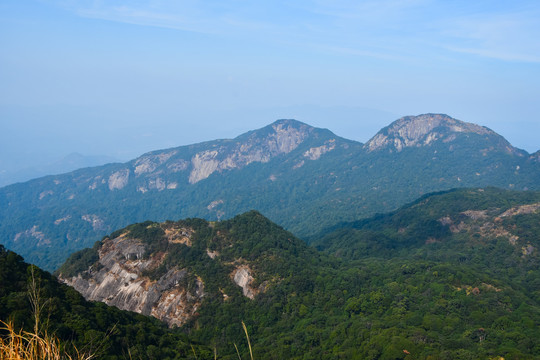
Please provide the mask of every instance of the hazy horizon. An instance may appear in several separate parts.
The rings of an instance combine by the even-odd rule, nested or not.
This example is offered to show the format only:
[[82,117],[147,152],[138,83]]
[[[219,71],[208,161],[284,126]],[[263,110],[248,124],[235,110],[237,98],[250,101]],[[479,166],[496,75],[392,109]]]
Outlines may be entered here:
[[532,153],[539,150],[540,104],[537,100],[540,89],[540,3],[520,0],[513,3],[420,1],[313,1],[258,3],[236,2],[74,1],[49,0],[24,2],[9,0],[0,4],[0,42],[3,50],[0,59],[0,119],[2,127],[0,142],[0,172],[55,161],[75,152],[90,156],[103,155],[126,161],[145,152],[221,138],[231,138],[283,118],[293,118],[313,126],[327,128],[342,137],[365,142],[380,129],[401,116],[443,112],[457,119],[486,126],[505,137],[512,145]]

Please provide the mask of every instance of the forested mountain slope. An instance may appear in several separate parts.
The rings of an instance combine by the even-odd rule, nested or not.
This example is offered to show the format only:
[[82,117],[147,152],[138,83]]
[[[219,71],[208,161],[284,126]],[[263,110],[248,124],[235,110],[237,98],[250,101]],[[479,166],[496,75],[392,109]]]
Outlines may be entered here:
[[[60,270],[64,279],[84,291],[91,290],[85,296],[102,295],[103,301],[113,303],[120,295],[129,305],[130,299],[157,298],[143,293],[140,289],[152,291],[176,274],[182,273],[186,276],[162,291],[163,299],[172,294],[192,294],[187,309],[177,302],[178,311],[170,311],[164,320],[171,324],[171,315],[182,317],[182,329],[204,344],[215,344],[223,358],[236,358],[229,341],[242,342],[241,320],[247,323],[255,358],[264,359],[356,359],[475,359],[479,358],[540,359],[539,329],[540,319],[539,233],[540,195],[536,192],[517,192],[488,189],[466,189],[428,195],[396,212],[351,224],[327,234],[321,243],[338,257],[317,252],[255,211],[216,223],[193,219],[176,222],[134,224],[112,234],[89,250],[74,255]],[[122,278],[109,294],[94,286],[111,274]],[[351,231],[349,238],[334,234]],[[159,311],[150,310],[150,315],[159,316]],[[145,304],[140,304],[139,311],[144,312]],[[345,239],[342,245],[333,239]],[[191,314],[189,306],[197,306]],[[164,309],[159,304],[152,309]]]
[[[69,354],[73,345],[81,352],[94,355],[97,359],[123,359],[127,358],[146,359],[180,359],[195,358],[192,348],[201,356],[211,357],[212,350],[192,341],[184,334],[178,331],[174,332],[170,330],[156,319],[125,311],[97,302],[88,302],[73,288],[59,283],[56,278],[34,266],[25,263],[21,257],[0,245],[0,320],[6,322],[11,321],[16,329],[34,330],[34,305],[40,308],[41,321],[39,325],[39,335],[46,331],[59,338]],[[36,303],[31,303],[30,291],[39,296]],[[4,329],[0,329],[0,337],[5,335]],[[34,281],[36,287],[31,286]]]
[[476,189],[456,189],[427,195],[391,213],[378,214],[373,217],[337,225],[322,233],[314,244],[318,248],[347,259],[360,259],[364,257],[393,257],[410,254],[429,248],[440,248],[451,247],[456,251],[463,251],[467,248],[501,241],[507,244],[509,253],[521,254],[525,258],[535,258],[540,237],[540,191],[512,191],[489,187]]
[[466,186],[493,186],[516,189],[540,189],[540,164],[536,156],[514,148],[503,138],[487,128],[453,119],[445,115],[427,114],[419,116],[402,118],[382,130],[365,144],[340,138],[327,130],[318,129],[294,120],[280,120],[264,128],[247,133],[231,140],[219,140],[148,153],[130,162],[83,169],[67,174],[47,177],[0,188],[0,239],[9,248],[21,253],[27,260],[51,270],[57,268],[73,251],[90,246],[107,233],[136,222],[199,217],[213,220],[229,218],[243,212],[255,209],[297,235],[306,239],[339,222],[350,221],[392,210],[428,192]]

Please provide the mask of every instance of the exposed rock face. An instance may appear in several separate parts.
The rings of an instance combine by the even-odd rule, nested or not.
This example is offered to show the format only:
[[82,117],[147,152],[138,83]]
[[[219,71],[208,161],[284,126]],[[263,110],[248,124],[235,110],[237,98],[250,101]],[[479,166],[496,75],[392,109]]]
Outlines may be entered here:
[[501,217],[505,217],[518,215],[525,214],[529,214],[537,212],[540,208],[540,203],[536,203],[534,204],[524,205],[512,208],[506,211],[499,216]]
[[127,185],[129,177],[129,173],[130,173],[129,169],[126,169],[115,172],[109,178],[108,184],[109,188],[111,191],[117,189],[119,190],[123,188]]
[[47,196],[49,195],[53,195],[54,193],[53,191],[49,190],[47,191],[41,192],[39,196],[40,201],[41,200]]
[[189,179],[189,183],[193,184],[201,180],[205,179],[218,169],[220,162],[216,158],[219,152],[214,150],[212,151],[206,151],[196,154],[191,160],[193,168],[190,174]]
[[[425,114],[417,116],[407,116],[399,119],[386,128],[382,130],[371,139],[364,146],[369,152],[386,148],[401,151],[407,147],[417,147],[430,145],[433,142],[440,140],[446,142],[454,141],[459,133],[474,133],[480,135],[498,135],[490,129],[474,124],[460,121],[443,114]],[[515,151],[508,143],[508,152],[514,153]]]
[[[240,141],[225,144],[216,149],[203,151],[198,153],[191,159],[192,169],[189,176],[189,183],[193,184],[207,178],[214,172],[234,169],[244,167],[254,162],[268,162],[272,158],[279,155],[289,153],[298,147],[309,135],[314,129],[306,125],[286,120],[282,120],[271,125],[272,131],[261,137],[254,131]],[[335,146],[330,144],[314,150],[315,155],[314,159],[318,159],[322,153],[332,150]]]
[[165,231],[165,235],[169,243],[176,243],[183,244],[190,247],[193,245],[191,239],[194,233],[192,229],[188,228],[171,228],[166,230]]
[[248,265],[241,265],[234,270],[231,276],[236,284],[242,288],[243,295],[251,299],[254,299],[256,294],[260,291],[252,286],[254,279],[251,274],[252,272]]
[[54,221],[54,224],[57,225],[61,224],[63,222],[67,221],[71,219],[71,217],[72,216],[68,215],[67,216],[60,218]]
[[482,211],[474,210],[468,210],[462,213],[462,214],[467,216],[474,220],[484,219],[487,218],[487,211],[483,210]]
[[95,190],[100,185],[105,184],[105,179],[98,175],[93,179],[92,179],[88,181],[92,183],[88,186],[89,190]]
[[[279,281],[277,277],[257,272],[257,260],[249,261],[229,253],[239,240],[230,234],[236,232],[226,226],[209,234],[219,223],[207,223],[205,228],[200,219],[190,219],[185,221],[157,223],[148,222],[135,224],[125,229],[114,233],[114,238],[106,237],[101,241],[99,250],[85,250],[91,253],[91,263],[87,263],[84,259],[76,254],[68,262],[66,267],[62,267],[58,276],[60,280],[76,289],[88,300],[99,301],[118,308],[156,317],[171,326],[181,326],[196,316],[206,295],[211,298],[217,294],[211,285],[205,290],[205,282],[211,282],[217,268],[227,275],[231,283],[224,286],[235,284],[242,288],[242,295],[252,300],[261,292],[265,292],[269,284]],[[198,269],[213,268],[211,275],[201,270],[197,275],[192,264],[193,259],[203,265]],[[254,212],[244,216],[256,217],[261,215]],[[261,281],[255,287],[255,276]],[[224,299],[230,298],[222,290]]]
[[[187,291],[188,273],[185,269],[173,268],[157,280],[153,280],[142,274],[146,270],[154,269],[162,263],[164,254],[157,254],[146,259],[144,258],[146,250],[145,245],[138,240],[123,235],[117,238],[106,240],[99,252],[99,263],[76,277],[66,278],[60,277],[64,282],[72,286],[82,294],[88,300],[100,301],[119,308],[153,316],[165,322],[171,326],[181,326],[192,317],[199,307],[205,294],[203,281],[198,277]],[[186,238],[191,235],[186,231],[178,230],[180,237]],[[171,238],[177,238],[171,234]]]
[[168,183],[159,177],[155,177],[155,178],[150,177],[145,185],[139,186],[138,185],[137,191],[142,193],[146,193],[147,191],[152,190],[162,191],[166,189],[174,189],[179,185],[175,182]]
[[134,173],[138,176],[145,173],[150,173],[154,171],[158,166],[169,160],[172,156],[176,154],[176,151],[169,151],[164,153],[152,154],[144,155],[136,160],[134,165],[135,165]]
[[323,154],[333,150],[335,149],[335,139],[332,139],[323,145],[318,147],[311,148],[307,151],[304,153],[304,157],[306,157],[310,159],[311,160],[316,160],[320,158]]
[[179,159],[177,160],[172,162],[167,165],[167,168],[174,173],[179,172],[186,170],[189,166],[189,162],[183,159]]
[[270,150],[271,154],[275,154],[288,153],[295,149],[308,135],[306,131],[309,127],[305,125],[297,129],[287,122],[285,121],[274,123],[272,126],[275,131],[268,139],[268,147]]
[[211,210],[215,208],[221,204],[222,204],[225,202],[221,199],[213,201],[207,206],[208,211],[209,210]]
[[[505,156],[505,140],[484,127],[461,122],[442,115],[427,115],[403,118],[380,132],[366,145],[341,138],[327,130],[314,128],[295,120],[280,120],[263,128],[248,132],[233,139],[217,140],[147,153],[129,162],[112,164],[34,180],[28,183],[0,189],[0,230],[5,245],[25,256],[27,260],[52,271],[74,251],[90,246],[105,235],[105,231],[148,219],[160,219],[198,216],[214,220],[230,217],[241,211],[256,208],[266,213],[286,228],[302,236],[311,236],[332,224],[335,206],[343,206],[344,221],[392,209],[424,193],[457,187],[484,186],[538,190],[539,154],[514,156]],[[16,235],[31,229],[36,224],[50,245],[31,235],[15,241]],[[103,220],[103,227],[93,219],[81,218],[93,214]],[[31,249],[39,244],[42,248],[42,257]],[[313,211],[320,211],[320,216],[312,217]],[[69,215],[71,220],[58,221]]]

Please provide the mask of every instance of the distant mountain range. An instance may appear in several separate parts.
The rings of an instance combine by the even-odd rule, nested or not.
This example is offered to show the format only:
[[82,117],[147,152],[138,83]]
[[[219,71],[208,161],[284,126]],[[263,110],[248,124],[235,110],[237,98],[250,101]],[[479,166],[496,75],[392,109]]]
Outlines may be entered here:
[[230,140],[218,140],[148,153],[129,162],[82,169],[62,175],[49,176],[0,188],[0,239],[7,247],[21,253],[27,260],[50,270],[57,268],[73,251],[90,246],[106,234],[129,224],[150,219],[156,221],[193,217],[201,217],[209,220],[226,219],[243,212],[255,209],[300,237],[311,241],[318,233],[339,223],[354,221],[381,212],[390,211],[429,192],[459,187],[495,186],[507,189],[540,189],[540,153],[531,155],[512,146],[504,138],[487,128],[457,120],[442,114],[426,114],[401,118],[383,129],[365,144],[338,137],[328,130],[316,128],[294,120],[279,120],[264,128],[249,132]]

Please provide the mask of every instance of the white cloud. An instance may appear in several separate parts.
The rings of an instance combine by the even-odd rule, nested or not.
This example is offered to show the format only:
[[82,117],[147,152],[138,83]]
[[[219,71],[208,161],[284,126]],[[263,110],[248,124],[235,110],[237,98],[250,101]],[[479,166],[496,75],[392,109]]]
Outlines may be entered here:
[[159,27],[224,36],[265,40],[296,46],[314,48],[333,53],[393,59],[398,59],[403,56],[430,57],[442,49],[458,54],[469,54],[508,61],[540,62],[540,6],[532,2],[526,10],[520,1],[491,10],[490,3],[447,2],[431,0],[387,0],[371,1],[333,0],[309,0],[290,3],[279,1],[270,3],[241,0],[235,1],[195,1],[113,0],[109,1],[91,0],[64,0],[56,3],[80,16],[139,25]]
[[440,23],[441,38],[445,41],[444,47],[452,51],[470,54],[507,61],[540,62],[540,20],[540,8],[533,8],[526,11],[488,13],[477,14],[452,18]]

